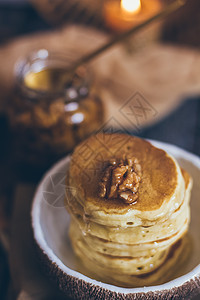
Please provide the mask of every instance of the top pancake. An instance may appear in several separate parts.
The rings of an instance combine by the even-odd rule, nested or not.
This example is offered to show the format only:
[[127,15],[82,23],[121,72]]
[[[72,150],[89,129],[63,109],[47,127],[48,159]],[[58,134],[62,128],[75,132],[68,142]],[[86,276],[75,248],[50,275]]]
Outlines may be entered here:
[[[132,211],[148,212],[159,211],[164,206],[168,206],[170,200],[176,201],[176,206],[180,204],[184,196],[185,187],[183,178],[179,167],[175,159],[162,150],[155,147],[150,143],[137,137],[123,134],[105,134],[101,133],[90,137],[79,145],[75,150],[72,156],[69,172],[69,185],[77,190],[78,200],[82,206],[90,211],[101,211],[106,214],[126,214]],[[108,166],[110,158],[121,159],[124,154],[137,158],[142,169],[142,179],[139,186],[137,203],[131,204],[126,204],[120,199],[113,199],[109,200],[104,198],[99,197],[99,184],[102,178],[105,168]],[[171,208],[169,206],[167,210]]]

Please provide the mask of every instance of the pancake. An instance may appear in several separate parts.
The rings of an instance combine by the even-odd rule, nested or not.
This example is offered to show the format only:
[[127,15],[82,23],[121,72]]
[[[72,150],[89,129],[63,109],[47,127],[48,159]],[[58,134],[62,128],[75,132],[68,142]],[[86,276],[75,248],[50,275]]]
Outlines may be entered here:
[[[146,255],[154,253],[158,248],[163,250],[169,247],[173,243],[175,242],[187,231],[190,219],[189,218],[190,213],[188,209],[187,215],[182,224],[177,228],[175,233],[169,233],[167,237],[163,237],[162,239],[157,240],[155,235],[152,239],[147,241],[138,241],[135,239],[128,243],[128,238],[124,239],[123,236],[124,232],[123,231],[116,236],[120,238],[115,238],[112,240],[105,235],[104,239],[94,235],[92,231],[88,233],[80,228],[76,222],[75,238],[80,235],[84,233],[84,239],[89,246],[93,249],[98,252],[115,256],[135,256],[142,255]],[[131,236],[131,229],[129,233]],[[125,240],[124,242],[120,240]]]
[[106,268],[100,264],[91,262],[90,257],[83,255],[82,249],[74,247],[74,251],[81,260],[80,262],[83,266],[83,273],[88,276],[97,280],[123,287],[129,288],[138,287],[143,287],[145,286],[162,284],[169,280],[176,277],[176,273],[182,264],[184,264],[188,257],[190,252],[190,241],[187,235],[173,245],[172,245],[168,255],[162,265],[153,271],[145,274],[138,275],[116,274],[110,271],[109,267]]
[[92,276],[105,282],[129,287],[151,284],[162,277],[164,279],[171,266],[175,263],[181,252],[185,243],[185,235],[188,229],[190,220],[190,208],[189,204],[192,185],[192,179],[188,173],[180,167],[176,160],[164,151],[155,147],[148,142],[136,137],[120,134],[98,134],[91,137],[77,147],[72,155],[69,170],[66,177],[66,185],[70,187],[66,189],[66,207],[72,217],[69,234],[73,249]]
[[72,237],[79,238],[81,235],[90,248],[88,251],[90,254],[92,249],[98,252],[114,256],[130,256],[134,257],[144,255],[142,256],[154,255],[157,249],[162,250],[169,248],[169,245],[174,243],[184,235],[188,228],[190,217],[189,201],[191,186],[192,183],[189,174],[184,171],[185,180],[187,180],[185,196],[185,200],[182,206],[173,214],[171,218],[164,222],[151,227],[143,228],[139,226],[134,228],[129,227],[123,228],[108,227],[92,223],[85,223],[81,217],[72,216],[77,225],[72,225],[74,228]]
[[[114,144],[110,134],[99,134],[88,139],[76,148],[72,156],[69,172],[68,185],[74,189],[76,199],[84,208],[85,214],[92,220],[103,225],[126,226],[126,223],[132,223],[135,225],[149,225],[165,215],[166,219],[180,205],[184,197],[185,185],[178,162],[164,151],[155,147],[146,141],[135,137],[117,134],[115,135]],[[138,195],[138,200],[135,204],[127,205],[118,199],[113,199],[111,202],[99,197],[99,183],[109,160],[114,156],[117,160],[127,154],[132,154],[140,163],[142,170],[142,181],[139,188]],[[119,148],[119,141],[116,145],[116,140],[120,141],[125,139],[125,141]],[[102,144],[106,140],[106,147]],[[91,154],[86,153],[89,149]]]
[[[147,226],[134,226],[131,224],[124,226],[104,226],[95,222],[93,222],[88,218],[85,217],[84,213],[84,209],[77,203],[75,198],[71,196],[67,197],[68,205],[68,209],[70,209],[70,214],[73,215],[84,234],[91,235],[100,239],[116,243],[133,244],[137,241],[137,243],[145,243],[162,240],[166,239],[177,234],[180,229],[185,227],[185,223],[189,223],[190,214],[189,207],[190,194],[191,190],[192,182],[190,177],[187,172],[182,170],[184,176],[186,188],[185,193],[185,197],[183,202],[174,212],[170,217],[166,219],[158,220],[155,225]],[[98,241],[95,238],[94,241]]]

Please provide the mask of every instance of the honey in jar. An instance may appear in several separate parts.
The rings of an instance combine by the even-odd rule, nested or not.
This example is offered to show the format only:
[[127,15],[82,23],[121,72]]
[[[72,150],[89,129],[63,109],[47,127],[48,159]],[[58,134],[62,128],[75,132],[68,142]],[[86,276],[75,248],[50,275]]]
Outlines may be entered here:
[[98,93],[95,85],[91,80],[91,75],[88,69],[84,66],[79,67],[74,73],[70,73],[66,72],[69,65],[75,60],[75,56],[58,55],[43,49],[31,55],[27,58],[17,63],[15,74],[16,83],[14,92],[8,103],[8,113],[10,125],[14,136],[16,150],[23,160],[33,163],[45,164],[54,161],[73,150],[76,144],[97,130],[101,125],[103,121],[103,105]]

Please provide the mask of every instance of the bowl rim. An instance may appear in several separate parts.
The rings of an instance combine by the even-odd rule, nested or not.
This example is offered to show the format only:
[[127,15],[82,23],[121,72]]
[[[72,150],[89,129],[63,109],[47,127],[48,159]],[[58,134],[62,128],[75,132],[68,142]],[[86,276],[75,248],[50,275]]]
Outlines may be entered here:
[[[68,164],[70,160],[70,154],[59,161],[55,164],[45,173],[35,191],[32,204],[31,213],[31,220],[34,238],[37,245],[40,249],[46,255],[50,262],[56,264],[57,268],[63,271],[66,275],[74,277],[74,279],[83,281],[87,283],[91,284],[112,292],[120,293],[125,295],[130,294],[136,294],[141,293],[145,294],[151,292],[159,292],[173,289],[184,285],[192,280],[195,280],[195,278],[200,278],[200,263],[191,271],[186,274],[179,277],[170,281],[160,285],[139,287],[137,288],[125,288],[101,282],[91,278],[83,274],[68,267],[55,255],[53,251],[48,245],[43,235],[41,227],[39,226],[40,222],[40,204],[39,206],[41,200],[40,195],[44,183],[51,174],[53,174],[61,168],[64,164]],[[157,147],[173,153],[178,151],[182,157],[184,157],[193,164],[200,170],[200,157],[177,146],[171,144],[149,139],[147,140]]]

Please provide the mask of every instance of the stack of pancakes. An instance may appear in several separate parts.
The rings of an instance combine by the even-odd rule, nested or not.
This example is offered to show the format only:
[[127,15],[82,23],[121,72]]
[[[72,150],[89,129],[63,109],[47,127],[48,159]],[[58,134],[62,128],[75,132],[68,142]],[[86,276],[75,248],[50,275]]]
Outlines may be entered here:
[[[70,239],[75,252],[91,275],[95,278],[105,282],[127,287],[140,286],[162,282],[167,280],[177,260],[181,263],[187,251],[181,252],[187,242],[185,235],[187,231],[190,219],[190,210],[189,205],[192,180],[189,174],[180,168],[176,160],[164,151],[155,147],[148,142],[139,138],[122,134],[99,134],[91,137],[77,147],[72,156],[69,170],[66,178],[67,184],[66,206],[72,217],[70,228]],[[124,203],[121,198],[108,199],[100,196],[99,188],[102,177],[112,158],[119,160],[125,155],[131,156],[137,159],[141,167],[141,180],[139,185],[137,201],[131,204]]]

